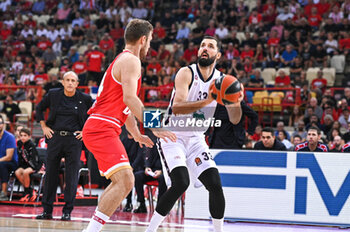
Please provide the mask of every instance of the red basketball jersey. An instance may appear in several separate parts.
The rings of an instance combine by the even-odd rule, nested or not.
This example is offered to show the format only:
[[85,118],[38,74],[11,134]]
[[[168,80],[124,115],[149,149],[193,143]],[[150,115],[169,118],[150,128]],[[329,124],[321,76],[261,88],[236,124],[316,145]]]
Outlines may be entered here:
[[[115,63],[119,56],[123,55],[124,53],[129,51],[124,51],[118,55],[110,65],[106,71],[99,87],[99,88],[96,100],[91,108],[89,109],[88,114],[90,114],[90,118],[106,121],[111,123],[119,128],[124,124],[130,112],[129,108],[124,104],[123,99],[123,92],[121,83],[116,80],[113,76],[112,71],[113,64]],[[140,90],[141,84],[141,79],[139,76],[137,91],[137,96]]]

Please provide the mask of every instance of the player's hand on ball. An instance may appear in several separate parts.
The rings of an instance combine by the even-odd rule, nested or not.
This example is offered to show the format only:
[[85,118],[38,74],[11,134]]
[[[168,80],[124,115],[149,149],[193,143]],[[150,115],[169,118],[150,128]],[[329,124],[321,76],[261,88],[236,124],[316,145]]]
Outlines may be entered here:
[[160,128],[156,128],[158,129],[151,129],[154,135],[157,137],[163,139],[166,143],[167,141],[167,139],[169,139],[173,142],[177,142],[176,141],[177,138],[175,134],[170,131]]
[[134,137],[134,140],[140,144],[138,145],[142,148],[144,144],[147,147],[152,148],[154,145],[153,141],[146,135],[139,135],[141,136]]

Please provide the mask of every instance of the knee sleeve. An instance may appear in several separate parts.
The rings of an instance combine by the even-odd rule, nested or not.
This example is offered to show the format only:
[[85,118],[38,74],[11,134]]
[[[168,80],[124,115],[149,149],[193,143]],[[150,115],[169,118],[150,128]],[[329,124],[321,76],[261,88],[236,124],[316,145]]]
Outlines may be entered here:
[[203,184],[205,186],[209,193],[209,208],[211,216],[216,219],[220,219],[224,217],[225,205],[225,200],[222,188],[221,181],[218,171],[216,168],[210,168],[202,173],[199,177],[199,179]]
[[177,167],[179,168],[175,168],[170,174],[171,184],[172,182],[171,188],[174,188],[175,192],[179,192],[179,196],[184,192],[186,191],[190,183],[189,174],[187,168],[183,167]]
[[189,174],[187,168],[185,167],[176,167],[170,174],[170,176],[172,184],[170,188],[163,194],[159,201],[157,205],[156,210],[160,215],[165,216],[168,214],[179,197],[185,192],[188,187],[190,182],[189,178]]

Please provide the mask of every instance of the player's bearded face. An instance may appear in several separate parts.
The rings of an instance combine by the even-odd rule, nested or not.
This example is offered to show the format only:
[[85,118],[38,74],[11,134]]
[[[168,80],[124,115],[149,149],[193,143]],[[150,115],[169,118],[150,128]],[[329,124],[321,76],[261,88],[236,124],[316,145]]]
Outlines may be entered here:
[[214,63],[215,59],[216,59],[216,55],[215,55],[211,57],[210,56],[208,52],[207,51],[203,51],[198,58],[198,62],[200,66],[205,67],[209,66]]

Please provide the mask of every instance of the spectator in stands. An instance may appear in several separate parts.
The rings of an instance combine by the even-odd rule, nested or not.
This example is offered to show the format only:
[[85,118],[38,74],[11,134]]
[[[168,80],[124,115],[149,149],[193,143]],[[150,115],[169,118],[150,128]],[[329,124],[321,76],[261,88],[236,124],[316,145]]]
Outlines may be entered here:
[[63,87],[60,81],[58,81],[58,76],[55,74],[49,74],[49,81],[44,85],[43,90],[44,88],[44,92],[43,96],[44,95],[49,92],[50,89],[57,88],[61,88]]
[[295,147],[295,151],[304,151],[323,152],[328,152],[328,148],[327,145],[324,144],[319,142],[321,138],[321,130],[317,127],[316,127],[313,126],[308,129],[307,140],[306,142],[299,144]]
[[311,9],[311,13],[308,18],[309,25],[311,26],[314,31],[318,30],[319,27],[322,21],[322,17],[317,13],[317,9],[316,7],[312,7]]
[[5,130],[6,127],[5,122],[2,116],[0,114],[0,178],[1,184],[0,201],[6,201],[8,200],[7,191],[7,185],[9,178],[9,176],[10,172],[16,170],[18,161],[18,158],[16,146],[16,142],[15,138],[12,134]]
[[329,148],[330,146],[330,152],[341,152],[342,148],[343,144],[344,146],[342,138],[338,135],[336,136],[335,136],[332,142],[331,141]]
[[210,20],[209,22],[209,26],[205,31],[204,35],[213,36],[214,38],[216,30],[215,26],[215,22],[214,20]]
[[132,12],[132,17],[135,18],[146,19],[148,15],[148,10],[145,8],[144,3],[143,1],[138,1],[137,5],[138,6],[134,8]]
[[188,39],[190,33],[190,29],[186,26],[186,22],[184,21],[181,22],[181,27],[178,29],[176,37],[177,42],[179,42],[179,43],[184,41],[184,40]]
[[287,5],[283,7],[283,12],[278,15],[277,18],[278,19],[282,21],[283,22],[289,19],[292,19],[294,15],[292,14],[294,13],[291,13],[289,8]]
[[350,49],[350,33],[345,31],[346,32],[340,32],[339,47],[339,52],[345,55],[346,57],[349,53]]
[[190,42],[188,48],[184,51],[183,56],[183,60],[187,62],[189,64],[192,60],[193,62],[194,56],[197,60],[197,56],[198,50],[196,46],[195,46],[193,42]]
[[281,66],[284,67],[290,67],[292,62],[294,62],[294,60],[297,56],[298,55],[297,51],[296,51],[292,48],[292,44],[288,44],[286,47],[285,52],[284,50],[281,56]]
[[293,111],[289,118],[288,126],[291,127],[297,128],[298,127],[298,123],[304,119],[304,115],[302,111],[299,106],[295,105],[297,106],[294,106]]
[[73,64],[72,69],[78,76],[79,77],[79,81],[80,85],[82,85],[86,84],[86,80],[87,68],[86,62],[84,61],[84,57],[81,55],[79,55],[79,60]]
[[332,57],[334,54],[338,54],[338,41],[334,39],[333,33],[329,32],[328,34],[327,32],[327,39],[324,44],[324,46],[326,49],[327,54]]
[[[322,118],[323,113],[323,109],[319,106],[318,105],[317,99],[314,97],[313,96],[310,100],[309,106],[313,109],[313,113],[320,119]],[[305,111],[305,113],[304,118],[308,118],[310,116],[308,112],[309,111]]]
[[260,67],[265,68],[266,66],[266,55],[263,49],[263,48],[262,44],[258,43],[260,44],[257,44],[255,53],[253,63],[254,61],[255,67]]
[[14,100],[12,95],[7,95],[2,111],[2,112],[6,114],[7,117],[10,122],[14,122],[18,119],[14,116],[17,114],[20,114],[21,112],[21,111],[18,106],[13,100]]
[[338,120],[342,127],[346,129],[350,129],[348,128],[348,124],[350,123],[350,113],[348,108],[346,108],[342,110],[342,114],[340,116]]
[[333,125],[334,119],[331,114],[326,114],[324,117],[324,121],[325,122],[321,123],[320,129],[324,132],[325,135],[329,135],[328,134],[331,130]]
[[317,76],[316,79],[314,79],[311,83],[312,90],[313,89],[319,89],[323,93],[325,90],[327,86],[327,79],[323,78],[323,72],[324,71],[320,70],[317,72]]
[[245,44],[244,47],[243,51],[241,53],[240,57],[241,61],[245,61],[243,60],[247,57],[250,57],[252,60],[254,57],[254,52],[252,48],[247,44]]
[[276,125],[277,130],[276,130],[274,135],[277,137],[278,137],[278,133],[281,131],[285,132],[286,133],[286,137],[289,141],[290,139],[290,134],[286,131],[284,127],[284,123],[283,121],[279,121],[278,123],[277,121],[277,127]]
[[266,61],[267,59],[267,64],[266,66],[270,68],[275,68],[279,66],[280,64],[280,55],[279,50],[277,46],[270,46],[268,51]]
[[37,75],[34,76],[34,81],[36,85],[44,85],[48,80],[48,76],[43,66],[41,66],[38,68],[38,72]]
[[39,158],[37,150],[35,145],[31,139],[31,134],[29,128],[22,128],[20,131],[20,139],[17,143],[18,159],[18,169],[14,172],[17,178],[24,187],[24,196],[19,200],[25,202],[29,201],[33,201],[36,199],[37,195],[34,189],[31,188],[30,183],[30,175],[35,172],[38,172],[42,166],[42,164]]
[[220,40],[224,39],[229,35],[228,30],[226,27],[225,28],[223,23],[219,23],[219,27],[217,28],[216,28],[215,32],[215,36],[217,36]]
[[262,126],[261,125],[257,125],[255,129],[255,131],[253,135],[251,137],[252,140],[258,142],[256,141],[260,141],[261,137],[262,130]]
[[87,62],[87,68],[88,72],[86,81],[85,85],[87,85],[88,81],[91,80],[97,81],[99,84],[102,78],[102,74],[101,73],[103,65],[105,61],[105,56],[101,51],[100,53],[99,48],[96,44],[93,48],[93,51],[89,52],[86,56]]
[[303,140],[301,136],[297,134],[298,135],[293,136],[292,139],[293,146],[293,150],[295,150],[295,148],[298,144],[302,143],[304,139]]
[[154,181],[154,180],[158,182],[158,202],[162,195],[166,192],[167,188],[164,177],[162,171],[162,167],[159,154],[155,145],[153,148],[145,148],[144,161],[144,170],[141,170],[134,173],[135,177],[135,187],[137,194],[137,200],[140,206],[132,212],[137,213],[147,213],[147,209],[145,204],[144,191],[144,184],[149,181]]
[[262,128],[261,141],[255,143],[254,148],[256,150],[268,150],[285,151],[286,149],[285,145],[276,139],[273,129],[269,127]]
[[113,61],[114,55],[115,53],[116,55],[116,48],[114,42],[111,37],[110,37],[108,33],[104,33],[104,35],[99,43],[99,47],[101,52],[105,54],[106,58],[106,63],[109,63]]
[[15,135],[16,145],[17,143],[20,139],[20,132],[23,127],[24,129],[24,125],[20,124],[16,124],[14,130],[15,128],[14,137]]
[[335,24],[339,24],[341,23],[343,18],[344,18],[344,14],[343,13],[340,9],[338,5],[334,5],[331,12],[330,11],[329,18],[333,19],[333,20]]
[[316,49],[311,54],[311,59],[313,63],[313,66],[320,67],[327,67],[327,59],[328,59],[326,51],[321,44],[317,44]]
[[302,73],[303,69],[304,66],[302,62],[303,62],[301,57],[299,56],[297,56],[291,64],[290,69],[290,77],[293,81],[295,85],[295,83],[294,81],[296,76],[301,76],[301,71]]
[[280,70],[279,73],[279,74],[275,79],[275,87],[286,88],[290,87],[291,85],[291,81],[289,76],[285,74],[284,70]]
[[278,134],[277,138],[284,144],[287,150],[291,150],[293,148],[293,144],[287,139],[286,138],[287,135],[285,131],[279,131]]
[[252,71],[252,75],[250,75],[250,79],[248,85],[248,87],[257,88],[263,88],[264,86],[264,80],[261,76],[261,74],[260,70],[256,69]]

